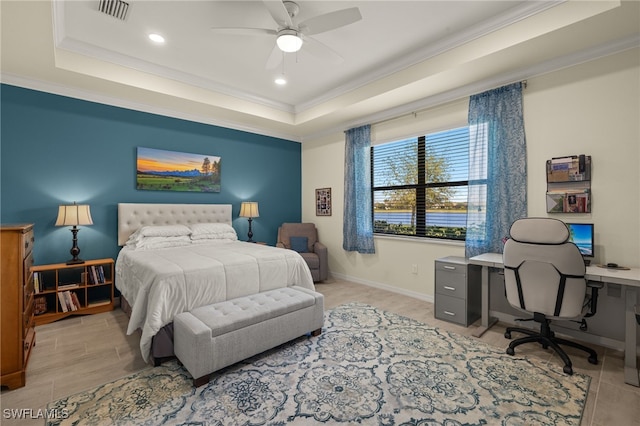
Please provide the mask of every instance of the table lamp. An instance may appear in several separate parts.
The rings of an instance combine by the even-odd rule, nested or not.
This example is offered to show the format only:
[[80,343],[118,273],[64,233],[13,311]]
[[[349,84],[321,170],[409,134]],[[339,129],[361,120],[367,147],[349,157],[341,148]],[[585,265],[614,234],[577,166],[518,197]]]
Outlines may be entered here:
[[248,234],[248,242],[253,242],[252,237],[253,236],[252,229],[252,218],[259,217],[258,202],[242,202],[241,207],[240,213],[239,217],[247,217],[249,225]]
[[85,262],[78,257],[80,250],[77,243],[77,234],[79,230],[76,226],[81,225],[91,225],[93,224],[90,212],[90,205],[79,205],[75,203],[72,205],[60,205],[55,226],[72,226],[71,230],[73,237],[73,245],[70,252],[73,257],[65,264],[81,264]]

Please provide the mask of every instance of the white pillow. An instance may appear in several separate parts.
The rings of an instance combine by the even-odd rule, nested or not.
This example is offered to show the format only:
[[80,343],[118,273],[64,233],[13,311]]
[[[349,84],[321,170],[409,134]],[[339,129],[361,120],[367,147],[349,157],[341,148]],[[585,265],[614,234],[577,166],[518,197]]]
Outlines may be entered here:
[[198,223],[190,225],[192,236],[212,234],[234,234],[236,233],[234,229],[231,225],[223,223]]
[[238,240],[237,235],[234,230],[234,232],[228,232],[212,234],[207,234],[191,235],[191,238],[194,242],[206,240],[229,240],[234,241]]
[[155,225],[151,226],[146,226],[142,227],[139,231],[141,236],[148,237],[156,237],[187,236],[191,234],[191,230],[187,226],[183,225]]
[[192,244],[219,244],[228,243],[232,242],[237,241],[237,238],[202,238],[198,239],[192,239]]
[[187,235],[182,236],[156,237],[139,237],[136,239],[130,239],[126,244],[127,247],[136,250],[140,250],[164,248],[184,246],[191,244],[191,238]]

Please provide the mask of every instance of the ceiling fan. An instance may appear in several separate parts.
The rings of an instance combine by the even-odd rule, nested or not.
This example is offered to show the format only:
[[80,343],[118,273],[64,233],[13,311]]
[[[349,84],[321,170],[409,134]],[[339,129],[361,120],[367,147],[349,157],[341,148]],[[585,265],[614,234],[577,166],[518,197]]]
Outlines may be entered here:
[[212,31],[230,34],[247,35],[262,35],[275,36],[276,43],[267,61],[266,68],[273,69],[280,63],[283,53],[290,53],[299,51],[304,45],[307,52],[318,59],[338,63],[344,59],[332,49],[311,36],[333,30],[353,23],[362,19],[359,9],[355,7],[335,11],[313,17],[301,22],[297,22],[296,18],[301,8],[296,2],[287,0],[262,0],[278,28],[232,27],[213,27]]

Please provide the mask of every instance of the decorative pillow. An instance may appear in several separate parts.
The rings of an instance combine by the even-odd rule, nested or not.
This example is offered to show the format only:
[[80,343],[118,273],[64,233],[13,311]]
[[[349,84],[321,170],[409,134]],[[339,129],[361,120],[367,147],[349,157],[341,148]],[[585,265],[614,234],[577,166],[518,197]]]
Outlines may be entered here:
[[308,239],[307,237],[295,236],[291,236],[290,239],[290,243],[291,249],[299,253],[304,253],[308,252]]

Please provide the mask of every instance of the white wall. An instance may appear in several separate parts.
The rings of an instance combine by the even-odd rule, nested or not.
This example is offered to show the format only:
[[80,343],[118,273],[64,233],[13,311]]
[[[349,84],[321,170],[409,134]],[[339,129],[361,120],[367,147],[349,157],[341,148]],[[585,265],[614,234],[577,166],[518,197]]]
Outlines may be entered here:
[[[596,262],[612,262],[640,267],[640,49],[634,49],[597,60],[530,79],[523,95],[528,161],[528,211],[530,216],[546,216],[545,193],[546,189],[545,162],[552,157],[575,154],[592,155],[592,214],[556,214],[552,216],[567,221],[594,222],[596,232]],[[396,291],[432,301],[434,291],[434,259],[451,255],[464,256],[463,244],[381,237],[375,239],[376,253],[370,256],[342,250],[343,179],[344,163],[344,133],[339,133],[304,143],[302,156],[303,220],[316,223],[320,240],[326,244],[330,255],[329,268],[334,275],[366,284],[392,288]],[[375,125],[372,132],[374,143],[427,133],[466,124],[468,100],[462,99],[413,115]],[[330,217],[315,216],[314,189],[332,187],[333,211]],[[411,265],[418,264],[418,274],[412,274]]]

